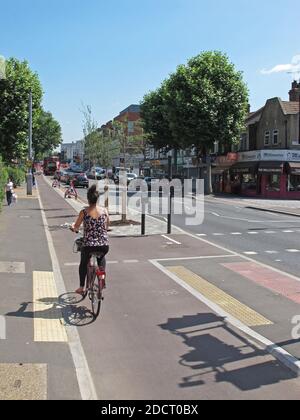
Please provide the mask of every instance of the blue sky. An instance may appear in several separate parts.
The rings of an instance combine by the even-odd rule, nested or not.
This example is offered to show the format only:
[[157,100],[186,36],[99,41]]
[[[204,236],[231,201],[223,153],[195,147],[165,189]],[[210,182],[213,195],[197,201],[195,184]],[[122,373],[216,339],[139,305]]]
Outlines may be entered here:
[[227,53],[238,69],[242,71],[250,90],[252,109],[262,106],[267,98],[277,96],[286,99],[292,77],[285,72],[262,74],[261,69],[271,69],[278,65],[291,63],[293,58],[300,54],[300,17],[299,0],[139,0],[20,0],[0,0],[0,55],[28,60],[33,70],[38,72],[45,92],[44,105],[61,122],[65,142],[80,139],[82,135],[81,103],[91,104],[96,120],[101,124],[112,118],[131,103],[139,103],[145,93],[159,86],[162,80],[180,64],[204,50],[216,49]]

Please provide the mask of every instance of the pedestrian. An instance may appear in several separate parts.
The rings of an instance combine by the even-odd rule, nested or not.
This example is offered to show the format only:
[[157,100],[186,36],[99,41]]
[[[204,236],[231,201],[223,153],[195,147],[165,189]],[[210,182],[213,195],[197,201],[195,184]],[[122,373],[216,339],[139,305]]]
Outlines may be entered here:
[[5,188],[6,192],[7,203],[9,207],[12,203],[13,189],[14,185],[11,179],[9,178]]

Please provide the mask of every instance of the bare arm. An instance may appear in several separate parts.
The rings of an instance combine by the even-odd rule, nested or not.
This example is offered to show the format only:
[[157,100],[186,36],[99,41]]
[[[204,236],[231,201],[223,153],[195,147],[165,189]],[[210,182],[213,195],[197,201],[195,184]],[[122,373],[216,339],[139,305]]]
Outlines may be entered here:
[[77,220],[72,226],[71,230],[76,233],[78,233],[83,222],[84,217],[84,213],[85,212],[81,211],[77,219]]
[[110,224],[110,219],[109,214],[107,209],[105,209],[106,217],[107,215],[106,224],[106,229],[109,230]]

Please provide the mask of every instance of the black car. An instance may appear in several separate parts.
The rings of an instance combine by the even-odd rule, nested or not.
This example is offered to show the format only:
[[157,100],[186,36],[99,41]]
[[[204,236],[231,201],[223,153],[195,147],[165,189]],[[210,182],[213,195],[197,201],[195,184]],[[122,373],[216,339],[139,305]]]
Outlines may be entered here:
[[74,185],[74,187],[78,187],[89,188],[89,181],[86,174],[74,174],[72,178]]

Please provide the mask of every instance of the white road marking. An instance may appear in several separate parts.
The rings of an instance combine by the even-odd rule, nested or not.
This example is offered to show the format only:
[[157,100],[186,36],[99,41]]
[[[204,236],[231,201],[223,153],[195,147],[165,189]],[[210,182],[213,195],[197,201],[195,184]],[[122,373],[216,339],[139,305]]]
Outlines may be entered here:
[[78,266],[79,264],[79,262],[75,262],[77,263],[65,263],[64,266],[69,267]]
[[5,340],[6,338],[6,320],[4,316],[0,316],[0,340]]
[[281,232],[285,233],[294,233],[294,231],[292,230],[285,230]]
[[192,260],[190,261],[197,260],[214,259],[233,258],[237,256],[237,255],[233,253],[234,254],[228,255],[229,254],[223,255],[211,256],[207,256],[189,257],[179,257],[169,258],[157,259],[154,261],[162,262],[166,262],[183,261],[187,261]]
[[239,236],[243,234],[239,232],[232,232],[231,235],[235,236]]
[[213,236],[223,236],[226,234],[220,233],[213,233]]
[[173,243],[177,244],[178,245],[183,245],[181,243],[165,235],[162,235],[162,237]]
[[247,251],[249,252],[244,252],[245,255],[258,255],[258,253],[253,251]]
[[[76,373],[81,396],[83,401],[90,400],[99,400],[94,383],[85,354],[77,328],[67,328],[68,342],[70,350],[73,360]],[[66,294],[66,289],[62,275],[59,263],[47,220],[40,194],[38,187],[37,189],[38,198],[42,216],[43,223],[53,267],[53,271],[58,293],[60,295]]]
[[270,234],[275,234],[278,232],[274,231],[266,231],[263,233]]
[[[230,315],[219,306],[209,300],[200,293],[190,286],[177,276],[169,271],[168,267],[164,267],[156,260],[149,260],[153,265],[178,284],[194,296],[227,322],[232,325],[263,346],[265,351],[272,355],[295,373],[300,376],[300,361],[285,350],[245,325],[231,315]],[[187,235],[192,236],[194,235],[186,233]],[[256,344],[258,348],[260,347]]]
[[124,260],[123,263],[128,264],[140,263],[139,262],[139,260]]
[[277,254],[280,252],[276,251],[264,251],[268,254]]
[[248,232],[249,235],[258,235],[258,232]]
[[294,249],[287,249],[286,251],[290,253],[299,253],[300,251],[300,250]]
[[119,264],[119,261],[108,261],[107,264],[111,265],[118,264]]
[[[211,214],[217,217],[221,217],[218,213],[212,212]],[[222,217],[223,217],[223,216],[222,215]]]
[[198,237],[207,237],[207,234],[197,234]]

